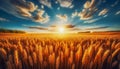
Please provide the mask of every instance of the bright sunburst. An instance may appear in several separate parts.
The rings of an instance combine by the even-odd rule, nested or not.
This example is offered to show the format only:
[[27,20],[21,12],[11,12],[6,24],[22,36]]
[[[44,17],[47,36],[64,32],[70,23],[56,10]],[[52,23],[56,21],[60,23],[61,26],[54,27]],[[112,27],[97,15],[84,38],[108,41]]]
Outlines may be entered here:
[[65,29],[63,27],[59,27],[58,30],[59,33],[64,33]]

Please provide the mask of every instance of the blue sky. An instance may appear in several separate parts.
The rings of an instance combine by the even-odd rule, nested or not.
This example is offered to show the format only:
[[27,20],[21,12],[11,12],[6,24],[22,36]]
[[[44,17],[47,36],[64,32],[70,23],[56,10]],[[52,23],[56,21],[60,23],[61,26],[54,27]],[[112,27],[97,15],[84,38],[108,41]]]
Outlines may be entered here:
[[28,32],[42,32],[55,31],[57,28],[54,27],[63,26],[67,26],[67,28],[65,28],[70,30],[68,31],[91,31],[89,30],[98,31],[113,31],[120,30],[120,0],[0,0],[0,28],[3,28],[16,30],[22,30]]

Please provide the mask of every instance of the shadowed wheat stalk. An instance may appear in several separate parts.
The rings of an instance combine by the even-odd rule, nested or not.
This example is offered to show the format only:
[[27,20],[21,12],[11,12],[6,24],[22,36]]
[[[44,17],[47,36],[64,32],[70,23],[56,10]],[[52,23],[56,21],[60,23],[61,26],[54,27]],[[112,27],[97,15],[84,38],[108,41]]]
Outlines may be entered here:
[[0,38],[0,69],[2,68],[3,69],[120,69],[120,41],[119,39],[105,38],[96,38],[98,37],[92,38],[78,38],[78,37],[67,39],[62,39],[50,37],[51,38],[38,38],[34,37],[28,38],[14,37],[10,38],[8,37],[6,38]]

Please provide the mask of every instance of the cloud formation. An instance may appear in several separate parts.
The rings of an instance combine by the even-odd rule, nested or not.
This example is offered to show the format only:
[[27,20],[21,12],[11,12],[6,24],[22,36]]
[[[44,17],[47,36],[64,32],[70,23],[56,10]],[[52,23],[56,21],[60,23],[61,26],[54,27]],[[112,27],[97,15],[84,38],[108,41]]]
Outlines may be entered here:
[[0,22],[4,21],[8,22],[9,20],[5,18],[0,17]]
[[103,9],[103,10],[99,12],[98,16],[102,16],[106,14],[108,11],[108,9]]
[[33,17],[33,20],[36,22],[45,23],[49,21],[49,16],[47,14],[44,16],[43,16],[45,12],[44,10],[39,10],[37,14],[35,14],[37,15]]
[[[0,2],[3,4],[0,5],[0,9],[1,9],[6,12],[15,16],[19,18],[25,19],[32,20],[36,22],[44,23],[48,21],[49,19],[50,18],[46,15],[44,18],[41,14],[40,11],[36,12],[38,10],[38,6],[36,5],[32,2],[24,0],[10,0],[4,1],[6,0],[1,0]],[[33,14],[38,13],[35,15]]]
[[71,7],[72,5],[72,1],[74,0],[57,0],[61,7],[69,8],[73,8]]
[[99,27],[91,28],[87,28],[84,30],[95,30],[108,28],[111,26],[101,26],[103,27]]
[[68,17],[65,13],[64,15],[59,14],[55,16],[57,17],[61,20],[65,22],[67,21]]
[[[64,25],[61,26],[68,29],[69,28],[74,28],[75,26],[76,25],[68,24],[66,24]],[[57,25],[52,25],[49,27],[54,28],[60,27]]]
[[41,27],[35,26],[31,26],[27,28],[34,29],[44,30],[48,30],[48,28]]
[[119,15],[120,13],[120,11],[118,11],[114,14],[117,15]]
[[51,2],[51,0],[39,0],[40,3],[50,8],[52,7]]
[[117,0],[110,6],[112,7],[116,6],[120,1],[118,0]]
[[78,15],[80,18],[80,20],[87,20],[92,18],[98,9],[97,7],[101,2],[101,0],[95,1],[97,0],[93,0],[89,1],[86,1],[84,5],[82,6],[84,7],[82,11],[78,13]]
[[4,1],[6,0],[1,0],[2,5],[1,3],[0,8],[1,9],[4,11],[17,17],[25,19],[25,18],[29,18],[33,15],[30,13],[33,12],[37,9],[38,6],[36,5],[32,2],[31,2],[24,0],[10,0]]
[[78,12],[76,11],[72,13],[71,17],[73,18],[77,16],[78,16]]
[[83,22],[85,23],[93,23],[101,19],[102,18],[95,18],[97,19],[93,19],[85,21]]

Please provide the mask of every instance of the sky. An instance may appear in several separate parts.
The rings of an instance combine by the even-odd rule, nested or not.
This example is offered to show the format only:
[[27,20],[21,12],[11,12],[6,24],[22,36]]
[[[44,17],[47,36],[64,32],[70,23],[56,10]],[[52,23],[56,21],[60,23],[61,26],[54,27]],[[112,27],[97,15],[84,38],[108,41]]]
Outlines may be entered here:
[[0,28],[2,28],[14,30],[20,30],[28,32],[54,32],[60,27],[65,27],[66,29],[66,31],[75,32],[94,31],[116,31],[120,30],[120,0],[0,0]]

